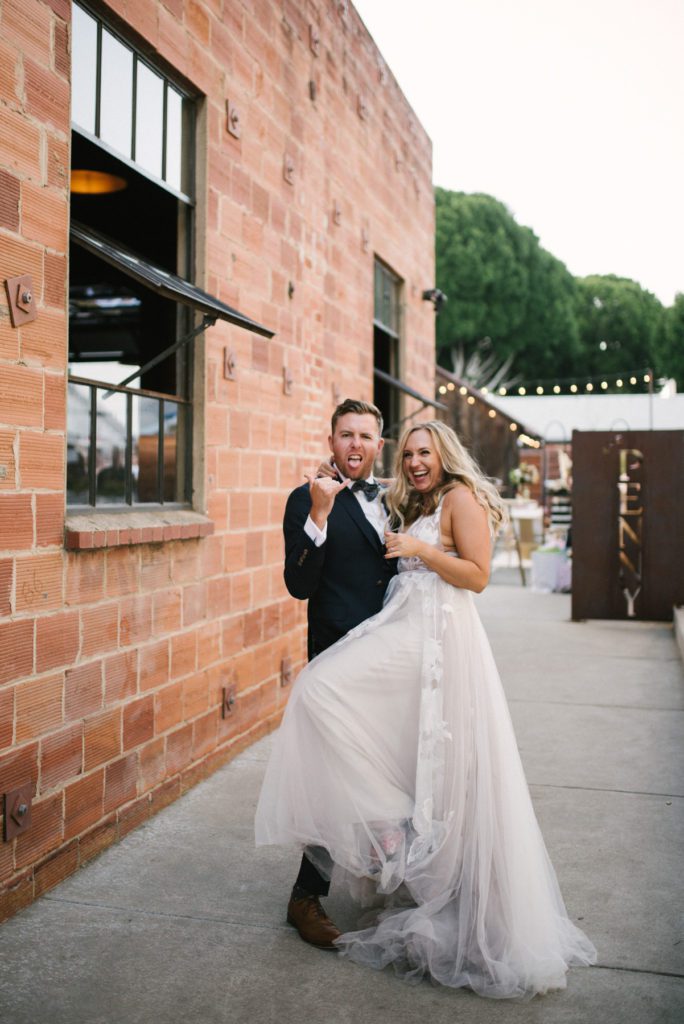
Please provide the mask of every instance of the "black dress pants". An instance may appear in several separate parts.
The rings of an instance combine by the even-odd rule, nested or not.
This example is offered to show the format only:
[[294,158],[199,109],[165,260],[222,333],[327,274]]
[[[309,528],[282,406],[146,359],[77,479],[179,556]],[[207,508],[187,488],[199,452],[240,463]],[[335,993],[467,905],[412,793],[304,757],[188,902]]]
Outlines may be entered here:
[[[330,885],[329,880],[323,877],[316,867],[307,856],[307,850],[305,850],[295,884],[295,888],[314,896],[328,896]],[[319,860],[323,859],[328,864],[331,871],[333,862],[327,850],[321,847],[308,848],[312,849]]]

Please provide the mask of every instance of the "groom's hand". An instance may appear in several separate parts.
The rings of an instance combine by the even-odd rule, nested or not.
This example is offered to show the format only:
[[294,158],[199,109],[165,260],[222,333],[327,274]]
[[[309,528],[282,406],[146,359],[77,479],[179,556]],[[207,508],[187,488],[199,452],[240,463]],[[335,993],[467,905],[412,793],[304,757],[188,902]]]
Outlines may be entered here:
[[337,494],[344,488],[348,486],[349,481],[342,482],[330,477],[317,477],[313,478],[307,475],[306,478],[309,484],[311,503],[310,517],[319,529],[323,528],[332,509]]

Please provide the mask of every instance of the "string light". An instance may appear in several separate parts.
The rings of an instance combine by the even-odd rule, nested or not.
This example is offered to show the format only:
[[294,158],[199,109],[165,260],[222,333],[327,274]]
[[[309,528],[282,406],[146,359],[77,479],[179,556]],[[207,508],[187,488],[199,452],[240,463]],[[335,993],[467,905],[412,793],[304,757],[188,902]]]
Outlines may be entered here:
[[512,422],[509,424],[509,428],[512,432],[517,431],[518,427],[516,423]]
[[[503,384],[493,389],[485,385],[478,389],[475,385],[468,386],[464,384],[459,386],[451,381],[438,387],[438,393],[442,395],[457,389],[461,396],[468,397],[468,404],[474,404],[477,398],[487,401],[487,396],[496,395],[500,396],[513,395],[525,396],[529,394],[540,396],[547,394],[561,395],[565,392],[576,395],[583,390],[589,394],[599,390],[604,393],[614,389],[622,389],[629,385],[635,387],[642,383],[653,389],[654,377],[650,369],[634,371],[628,376],[624,374],[611,380],[605,377],[589,377],[582,380],[562,378],[532,381],[524,384],[516,384],[513,389]],[[494,418],[490,411],[489,415]]]
[[495,418],[496,416],[496,412],[494,409],[490,409],[488,414],[490,418]]

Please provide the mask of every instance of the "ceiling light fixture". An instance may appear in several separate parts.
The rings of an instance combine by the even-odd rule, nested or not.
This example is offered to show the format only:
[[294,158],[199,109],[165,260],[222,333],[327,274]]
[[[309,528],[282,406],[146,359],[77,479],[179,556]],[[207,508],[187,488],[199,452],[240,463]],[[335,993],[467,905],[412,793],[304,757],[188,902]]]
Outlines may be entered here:
[[71,169],[71,183],[70,188],[72,193],[82,195],[99,195],[115,193],[124,190],[127,186],[126,180],[118,176],[104,172],[84,169]]

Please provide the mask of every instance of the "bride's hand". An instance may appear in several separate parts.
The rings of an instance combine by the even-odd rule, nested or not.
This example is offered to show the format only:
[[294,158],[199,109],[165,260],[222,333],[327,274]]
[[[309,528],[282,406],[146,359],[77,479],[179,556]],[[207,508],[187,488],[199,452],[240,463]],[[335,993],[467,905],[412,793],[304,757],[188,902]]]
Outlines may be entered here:
[[420,556],[424,546],[424,542],[407,533],[394,533],[386,530],[385,535],[386,553],[385,558],[389,559],[398,557],[405,558]]

